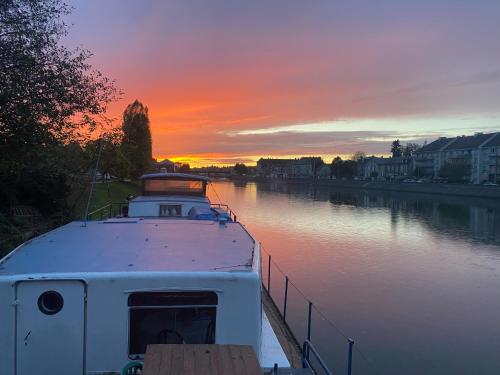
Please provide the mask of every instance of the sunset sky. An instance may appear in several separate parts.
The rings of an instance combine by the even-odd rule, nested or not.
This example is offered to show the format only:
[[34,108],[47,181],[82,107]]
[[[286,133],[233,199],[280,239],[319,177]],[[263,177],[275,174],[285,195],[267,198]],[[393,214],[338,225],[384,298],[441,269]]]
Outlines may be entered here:
[[387,154],[392,139],[422,143],[443,135],[457,135],[500,130],[500,0],[347,1],[295,1],[181,0],[177,1],[73,0],[74,10],[68,21],[73,24],[66,45],[86,47],[95,53],[92,64],[115,82],[124,91],[123,99],[113,105],[109,114],[118,118],[127,104],[137,98],[149,107],[155,157],[189,161],[192,165],[215,164],[253,163],[260,157],[280,157],[306,155],[322,155],[327,162],[336,154],[348,156],[358,150],[371,154]]

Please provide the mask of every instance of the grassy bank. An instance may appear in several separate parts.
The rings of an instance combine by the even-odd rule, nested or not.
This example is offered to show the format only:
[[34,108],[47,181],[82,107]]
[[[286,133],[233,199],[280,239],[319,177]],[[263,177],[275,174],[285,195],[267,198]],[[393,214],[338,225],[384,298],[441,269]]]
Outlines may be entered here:
[[[56,213],[50,216],[18,217],[12,216],[8,216],[0,214],[0,256],[4,255],[13,249],[17,246],[33,237],[37,236],[73,220],[80,220],[84,219],[86,206],[90,189],[90,185],[84,186],[78,185],[71,193],[67,200],[70,207],[68,214]],[[126,197],[130,194],[137,196],[140,190],[140,183],[137,181],[126,182],[120,181],[116,181],[108,183],[96,183],[94,187],[90,212],[102,207],[110,203],[122,203],[126,202]]]
[[[94,211],[110,203],[126,203],[126,197],[130,194],[134,196],[138,195],[140,191],[140,183],[137,181],[124,182],[126,181],[115,181],[107,183],[96,183],[94,186],[91,205],[89,212]],[[77,215],[78,218],[84,218],[88,195],[88,190],[84,200],[83,198],[78,206]]]

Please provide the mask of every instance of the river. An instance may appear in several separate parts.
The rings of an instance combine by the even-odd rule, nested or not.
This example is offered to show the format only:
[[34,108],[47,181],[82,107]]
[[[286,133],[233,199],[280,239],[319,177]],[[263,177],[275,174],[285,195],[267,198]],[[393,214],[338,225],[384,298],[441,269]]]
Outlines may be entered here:
[[[500,372],[500,203],[494,200],[343,189],[305,184],[265,183],[216,181],[208,192],[212,202],[228,203],[240,220],[272,256],[273,260],[290,279],[339,330],[355,340],[353,374],[383,374],[392,375],[495,374]],[[346,374],[348,342],[313,308],[311,338],[336,374]],[[307,303],[294,288],[289,287],[287,320],[301,341],[305,338],[307,326]],[[284,279],[274,264],[271,269],[271,293],[282,310]],[[263,256],[263,274],[267,283],[267,256]]]

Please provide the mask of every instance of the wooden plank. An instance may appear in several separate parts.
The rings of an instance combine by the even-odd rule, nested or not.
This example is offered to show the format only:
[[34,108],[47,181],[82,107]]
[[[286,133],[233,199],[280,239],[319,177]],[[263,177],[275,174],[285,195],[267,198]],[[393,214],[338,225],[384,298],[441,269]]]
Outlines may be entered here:
[[184,370],[184,355],[185,351],[183,345],[172,345],[171,348],[171,353],[172,351],[170,370],[172,374],[182,373]]
[[166,347],[161,346],[162,354],[162,360],[161,364],[160,375],[165,375],[172,374],[173,360],[173,346],[168,345],[170,346],[164,346]]
[[251,346],[231,345],[214,345],[163,344],[159,345],[149,345],[146,352],[143,375],[262,375],[262,373],[257,357]]
[[258,359],[252,347],[248,346],[241,346],[240,348],[241,354],[247,374],[261,374],[262,372]]
[[195,349],[190,345],[185,345],[183,350],[184,354],[183,363],[183,367],[184,375],[195,375]]
[[144,365],[143,370],[144,374],[156,375],[160,374],[162,353],[159,345],[148,345],[145,356]]
[[218,363],[217,362],[218,367],[218,371],[219,370],[221,374],[234,374],[235,372],[235,368],[232,361],[229,359],[231,358],[230,347],[229,345],[218,345],[218,359],[217,357]]
[[208,345],[195,345],[195,367],[196,375],[210,375],[210,350],[208,349]]

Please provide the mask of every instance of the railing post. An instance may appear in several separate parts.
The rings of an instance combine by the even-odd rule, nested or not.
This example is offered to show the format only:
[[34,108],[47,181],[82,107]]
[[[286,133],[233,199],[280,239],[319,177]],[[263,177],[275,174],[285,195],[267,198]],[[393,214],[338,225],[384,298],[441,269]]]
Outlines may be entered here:
[[354,340],[350,338],[348,338],[349,347],[348,352],[348,370],[347,374],[350,375],[351,375],[352,371],[352,360],[353,350]]
[[309,304],[308,309],[308,323],[307,336],[307,340],[310,341],[311,337],[311,329],[312,311],[312,302],[308,301]]
[[112,216],[112,205],[110,202],[109,209],[109,214],[108,218],[111,218]]
[[267,290],[270,295],[270,289],[271,273],[271,256],[269,253],[268,258],[268,285]]
[[286,322],[287,303],[288,290],[288,286],[289,282],[288,276],[285,276],[285,284],[284,299],[283,316],[283,320]]

